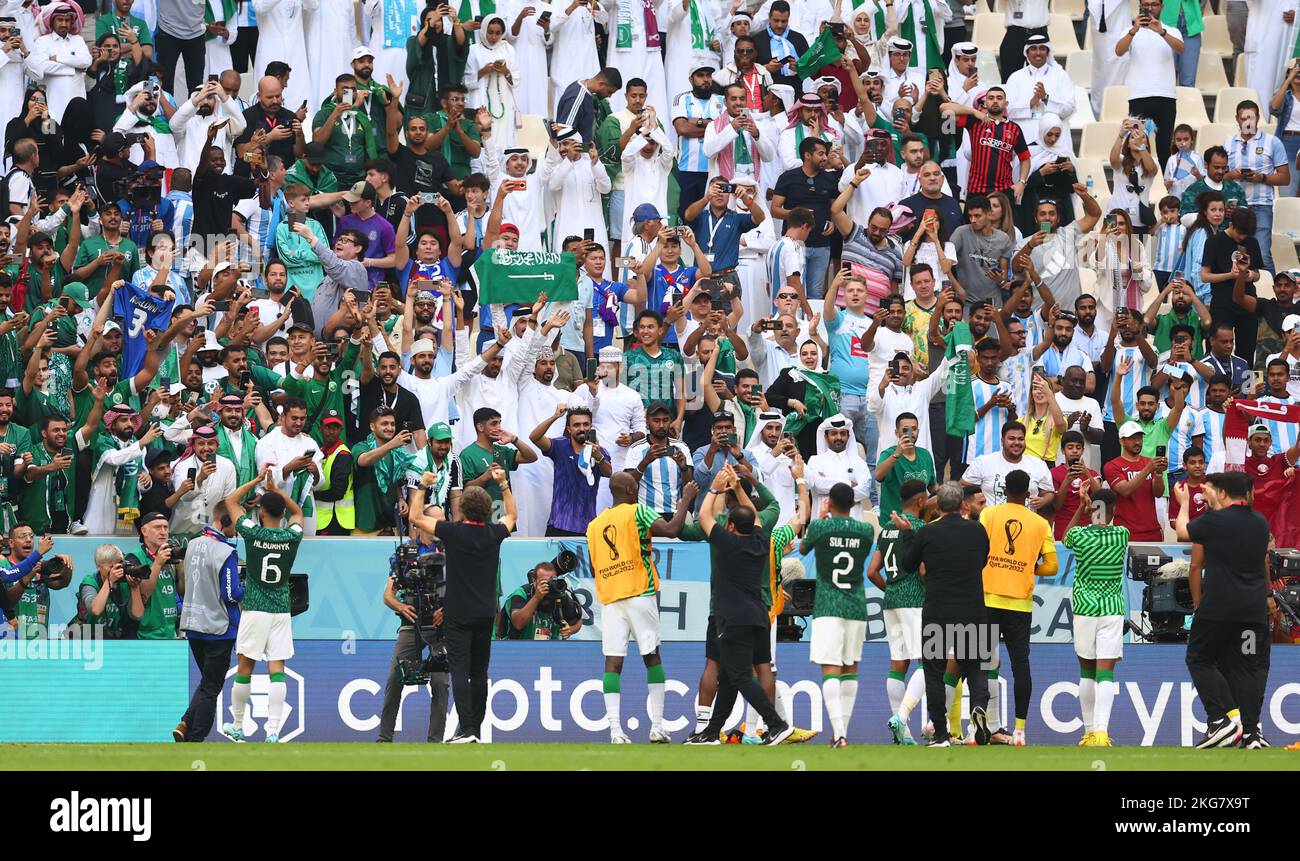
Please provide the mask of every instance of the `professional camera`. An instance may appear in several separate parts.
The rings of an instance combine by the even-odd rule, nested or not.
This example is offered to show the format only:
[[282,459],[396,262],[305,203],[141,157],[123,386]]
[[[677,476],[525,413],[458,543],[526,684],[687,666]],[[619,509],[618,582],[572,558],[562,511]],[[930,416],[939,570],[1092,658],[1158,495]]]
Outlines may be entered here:
[[415,631],[419,640],[429,648],[427,658],[422,645],[419,657],[398,661],[398,670],[404,685],[423,685],[429,683],[432,672],[449,672],[448,653],[442,630],[434,621],[435,612],[443,607],[446,590],[446,556],[440,551],[421,554],[417,545],[408,543],[400,545],[390,561],[390,576],[394,579],[397,591],[402,595],[405,601],[415,607]]
[[132,205],[138,208],[147,208],[158,205],[161,199],[162,191],[161,187],[162,177],[162,171],[157,169],[139,172],[129,181],[127,197]]
[[[550,579],[548,589],[550,596],[558,599],[564,596],[573,601],[570,588],[563,577],[578,568],[578,557],[573,551],[561,550],[548,564],[558,572],[556,576]],[[525,595],[531,598],[535,589],[535,567],[528,572],[528,582],[524,587]]]
[[[290,617],[299,615],[309,610],[309,597],[308,574],[300,572],[292,572],[289,574],[290,582],[289,596],[290,602]],[[242,586],[246,580],[246,563],[240,559],[237,565],[237,575]]]
[[1129,546],[1128,569],[1130,578],[1145,584],[1141,608],[1149,623],[1149,630],[1145,632],[1132,628],[1135,634],[1150,642],[1185,642],[1189,636],[1186,627],[1187,617],[1193,612],[1189,576],[1189,561],[1185,559],[1176,560],[1165,552],[1160,545],[1137,543]]
[[817,581],[809,579],[796,579],[784,584],[783,588],[789,597],[786,601],[782,612],[776,620],[778,642],[799,642],[802,638],[807,626],[800,620],[812,615],[817,585]]
[[[538,609],[544,614],[549,612],[555,626],[562,629],[565,624],[571,624],[581,619],[582,610],[570,584],[564,579],[566,575],[577,569],[579,560],[576,554],[567,550],[562,550],[549,562],[541,563],[527,572],[527,582],[523,587],[524,598],[531,600],[537,592],[536,579],[537,567],[548,565],[556,570],[557,574],[547,580],[547,593]],[[515,634],[510,618],[511,605],[508,601],[498,612],[496,624],[496,638],[501,639],[512,638]]]
[[1293,627],[1300,626],[1300,550],[1289,548],[1280,548],[1269,551],[1268,558],[1272,574],[1273,587],[1271,593],[1279,609]]

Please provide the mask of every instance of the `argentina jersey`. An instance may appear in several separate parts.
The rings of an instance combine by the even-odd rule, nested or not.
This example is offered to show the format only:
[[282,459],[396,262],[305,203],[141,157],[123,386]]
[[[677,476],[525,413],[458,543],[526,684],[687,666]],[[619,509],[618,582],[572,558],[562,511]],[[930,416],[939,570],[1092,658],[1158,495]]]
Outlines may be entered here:
[[[723,112],[724,106],[721,96],[714,94],[705,99],[701,99],[688,92],[679,95],[672,112],[672,118],[699,119],[711,120]],[[703,152],[703,137],[693,138],[678,135],[678,143],[680,150],[677,167],[680,172],[709,172],[709,159]]]
[[1014,319],[1020,322],[1024,327],[1026,335],[1025,348],[1031,352],[1044,340],[1043,321],[1038,313],[1034,312],[1025,317],[1014,316]]
[[[1208,387],[1208,380],[1195,370],[1191,363],[1183,362],[1168,362],[1168,352],[1160,354],[1159,358],[1161,365],[1180,368],[1184,373],[1184,379],[1190,379],[1190,386],[1186,402],[1187,407],[1199,409],[1204,408],[1206,402],[1205,398]],[[1166,382],[1160,394],[1162,400],[1169,399],[1170,389],[1168,382]]]
[[1062,351],[1057,349],[1055,345],[1050,346],[1040,357],[1038,362],[1050,378],[1054,378],[1062,376],[1067,368],[1077,366],[1088,372],[1093,370],[1092,364],[1085,353],[1072,342]]
[[[670,518],[675,511],[682,487],[682,471],[672,456],[665,456],[649,463],[639,483],[638,499],[640,503]],[[640,463],[651,445],[650,439],[640,441],[628,449],[625,464],[630,468]],[[692,457],[689,449],[679,441],[670,441],[669,447],[681,452],[689,463]]]
[[1216,411],[1207,407],[1201,411],[1201,420],[1204,439],[1202,446],[1206,454],[1207,464],[1216,452],[1223,452],[1225,448],[1224,437],[1224,425],[1227,413]]
[[[967,439],[966,463],[970,463],[978,456],[1000,451],[1001,447],[1000,435],[1002,426],[1009,418],[1009,412],[1005,408],[993,407],[977,420],[975,430]],[[977,412],[987,402],[999,392],[1010,392],[1001,380],[993,385],[976,376],[971,382],[973,405]]]
[[[1132,416],[1136,414],[1136,399],[1138,390],[1149,383],[1151,375],[1151,369],[1139,347],[1121,347],[1116,348],[1111,372],[1116,373],[1125,359],[1132,363],[1129,372],[1120,378],[1121,387],[1120,392],[1122,405],[1127,415]],[[1103,400],[1103,421],[1115,422],[1111,400],[1108,391]]]
[[163,331],[170,325],[175,301],[165,302],[160,298],[149,293],[146,287],[134,282],[125,283],[114,292],[113,313],[124,321],[123,355],[120,378],[124,379],[134,376],[143,366],[148,347],[144,334],[145,328]]
[[[1274,419],[1263,419],[1270,431],[1272,438],[1270,454],[1283,454],[1296,444],[1300,428],[1300,423],[1279,421]],[[1284,399],[1271,396],[1264,396],[1257,399],[1261,402],[1279,404],[1295,404],[1293,400],[1289,398]]]
[[1185,451],[1192,443],[1194,437],[1201,435],[1204,431],[1202,415],[1202,411],[1189,406],[1184,409],[1177,426],[1172,429],[1167,448],[1168,468],[1170,472],[1181,470]]
[[999,367],[998,375],[1001,381],[1007,385],[1018,414],[1022,416],[1028,413],[1031,390],[1032,372],[1034,363],[1030,347],[1026,347],[1017,354],[1004,360]]

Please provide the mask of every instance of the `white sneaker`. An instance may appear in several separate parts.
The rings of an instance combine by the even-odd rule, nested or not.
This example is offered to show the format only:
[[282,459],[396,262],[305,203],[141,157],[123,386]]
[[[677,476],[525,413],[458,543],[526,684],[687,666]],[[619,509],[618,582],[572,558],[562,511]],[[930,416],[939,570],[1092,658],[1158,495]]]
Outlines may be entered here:
[[649,740],[651,744],[668,744],[672,743],[672,739],[669,733],[661,729],[651,729],[649,736]]
[[78,521],[72,521],[69,527],[69,534],[74,535],[85,535],[89,534],[89,530],[81,521],[77,520]]
[[631,744],[632,742],[630,738],[621,732],[619,733],[611,734],[611,744]]

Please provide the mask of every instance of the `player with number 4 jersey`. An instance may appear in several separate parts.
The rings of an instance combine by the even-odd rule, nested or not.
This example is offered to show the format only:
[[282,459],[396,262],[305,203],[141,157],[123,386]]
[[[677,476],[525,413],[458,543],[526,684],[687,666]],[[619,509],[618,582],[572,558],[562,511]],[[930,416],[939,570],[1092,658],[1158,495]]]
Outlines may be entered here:
[[[270,679],[269,714],[265,726],[266,742],[277,742],[286,694],[284,662],[294,654],[290,612],[290,572],[303,536],[303,512],[294,500],[276,490],[271,479],[272,464],[267,464],[255,479],[235,489],[225,500],[227,516],[235,520],[238,534],[244,539],[246,558],[244,586],[245,594],[241,604],[241,619],[236,641],[237,667],[232,693],[232,722],[223,725],[222,733],[234,741],[244,741],[243,721],[251,690],[251,676],[255,664],[261,660],[267,662]],[[261,482],[265,484],[258,515],[247,515],[240,501]],[[287,512],[290,523],[287,528],[281,526]]]
[[833,485],[823,506],[822,518],[810,523],[800,546],[800,553],[815,552],[817,588],[814,601],[810,657],[813,662],[822,666],[823,697],[832,728],[832,748],[847,747],[846,735],[857,693],[857,668],[866,634],[867,605],[864,584],[864,571],[871,552],[874,531],[872,527],[850,516],[855,503],[853,488],[842,482]]

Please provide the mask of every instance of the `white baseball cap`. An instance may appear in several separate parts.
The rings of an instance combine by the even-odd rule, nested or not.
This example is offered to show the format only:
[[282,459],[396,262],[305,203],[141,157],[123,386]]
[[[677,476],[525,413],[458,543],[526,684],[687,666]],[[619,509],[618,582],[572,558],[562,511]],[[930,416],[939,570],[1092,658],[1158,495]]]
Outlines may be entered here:
[[1134,421],[1128,421],[1121,426],[1118,433],[1119,439],[1125,439],[1136,435],[1146,433],[1140,425]]
[[1285,317],[1282,323],[1282,332],[1287,333],[1300,328],[1300,314],[1290,314]]

